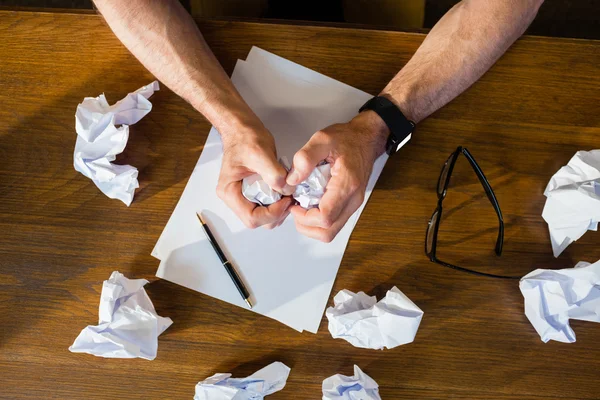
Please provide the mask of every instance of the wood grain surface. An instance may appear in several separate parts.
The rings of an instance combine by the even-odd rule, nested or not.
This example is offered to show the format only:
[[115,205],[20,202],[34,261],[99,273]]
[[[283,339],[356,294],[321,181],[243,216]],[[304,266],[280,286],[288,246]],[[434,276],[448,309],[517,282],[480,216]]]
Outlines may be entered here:
[[[355,363],[379,383],[382,399],[591,399],[600,397],[600,324],[572,321],[577,343],[542,343],[523,313],[523,300],[516,281],[502,281],[472,276],[430,263],[423,253],[425,226],[437,202],[435,186],[442,163],[457,145],[467,146],[489,178],[503,210],[506,223],[505,249],[501,258],[492,254],[497,228],[494,213],[467,161],[460,160],[444,207],[448,211],[440,229],[439,258],[488,272],[522,275],[536,268],[567,268],[582,260],[600,260],[600,233],[590,231],[555,260],[552,255],[547,226],[541,217],[544,189],[550,177],[578,150],[600,149],[600,42],[524,37],[472,88],[418,126],[412,142],[390,159],[348,245],[333,292],[346,288],[381,296],[395,284],[426,312],[414,343],[385,351],[356,349],[347,342],[330,338],[325,317],[317,335],[297,333],[282,324],[153,277],[159,262],[149,255],[177,202],[201,152],[210,126],[202,116],[165,87],[152,97],[153,111],[132,128],[129,145],[119,161],[137,166],[141,185],[130,208],[103,195],[91,181],[73,170],[74,112],[81,99],[104,92],[111,103],[154,79],[117,40],[99,16],[0,11],[0,335],[0,398],[112,399],[192,399],[195,383],[219,371],[244,377],[276,359],[293,368],[286,388],[268,399],[319,399],[322,380],[336,373],[350,374]],[[227,71],[255,45],[375,95],[415,51],[425,36],[395,32],[219,21],[199,22],[202,32]],[[174,323],[160,338],[156,361],[105,359],[67,351],[82,327],[97,323],[100,287],[114,269],[131,278],[149,278],[148,292],[160,315],[173,318]]]

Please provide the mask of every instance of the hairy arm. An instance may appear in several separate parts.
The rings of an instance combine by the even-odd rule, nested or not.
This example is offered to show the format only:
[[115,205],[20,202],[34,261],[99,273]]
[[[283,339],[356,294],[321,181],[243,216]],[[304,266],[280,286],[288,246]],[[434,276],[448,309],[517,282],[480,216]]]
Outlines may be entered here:
[[381,94],[397,104],[409,119],[419,122],[455,98],[480,78],[523,33],[535,17],[543,0],[464,0],[455,6],[436,24],[412,58],[385,87]]
[[287,194],[292,190],[285,183],[287,172],[277,161],[275,144],[272,136],[241,97],[209,48],[194,21],[177,0],[95,0],[95,4],[116,36],[143,65],[157,78],[201,113],[215,126],[221,135],[223,146],[223,159],[217,193],[248,227],[266,226],[271,229],[282,222],[289,213],[287,209],[292,201],[287,197],[267,207],[258,207],[244,198],[241,192],[241,182],[244,177],[257,173],[274,189]]
[[[410,60],[385,87],[380,95],[388,98],[398,106],[409,119],[418,122],[424,119],[459,95],[484,74],[525,30],[534,18],[543,0],[463,0],[450,10],[435,26]],[[389,131],[385,123],[372,111],[364,111],[347,123],[334,125],[315,133],[307,144],[294,156],[293,171],[287,178],[288,184],[294,185],[305,179],[316,165],[324,159],[333,164],[332,176],[318,209],[305,210],[297,206],[291,208],[298,230],[308,236],[324,241],[331,241],[343,227],[348,219],[362,203],[368,180],[376,158],[384,152]]]
[[253,124],[253,114],[235,88],[208,46],[192,18],[177,0],[95,0],[96,6],[117,37],[140,62],[156,77],[200,112],[225,136],[234,131],[241,124]]

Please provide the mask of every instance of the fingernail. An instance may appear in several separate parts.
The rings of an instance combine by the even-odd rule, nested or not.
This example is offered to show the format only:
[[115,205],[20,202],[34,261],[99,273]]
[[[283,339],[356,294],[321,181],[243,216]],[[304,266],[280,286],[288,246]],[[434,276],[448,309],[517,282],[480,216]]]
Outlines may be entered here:
[[292,170],[290,174],[288,176],[286,180],[288,185],[296,186],[299,182],[300,175],[299,174],[297,171]]
[[282,192],[282,194],[286,196],[292,195],[294,193],[295,189],[295,187],[288,184],[287,184],[283,187]]

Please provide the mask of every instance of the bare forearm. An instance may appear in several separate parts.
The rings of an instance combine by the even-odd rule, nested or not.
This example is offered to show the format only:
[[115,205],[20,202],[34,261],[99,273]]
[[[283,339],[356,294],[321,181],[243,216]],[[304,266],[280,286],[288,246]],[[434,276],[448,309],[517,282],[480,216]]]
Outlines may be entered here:
[[483,75],[527,28],[535,16],[542,0],[464,0],[453,8],[436,24],[412,58],[390,82],[381,93],[396,103],[410,120],[419,122],[455,98]]
[[214,56],[193,20],[177,0],[95,0],[95,4],[115,34],[139,61],[164,84],[187,101],[205,116],[223,134],[237,131],[240,125],[249,125],[256,124],[256,117],[243,100]]

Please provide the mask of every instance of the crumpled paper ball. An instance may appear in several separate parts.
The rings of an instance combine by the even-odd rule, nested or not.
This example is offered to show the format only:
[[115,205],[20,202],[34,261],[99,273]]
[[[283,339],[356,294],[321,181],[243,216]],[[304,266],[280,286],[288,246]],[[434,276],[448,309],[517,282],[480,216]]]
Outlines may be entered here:
[[356,365],[354,365],[354,376],[347,376],[339,374],[334,375],[324,380],[322,384],[323,400],[381,400],[378,384],[371,377],[366,374]]
[[100,298],[99,313],[99,324],[95,326],[90,325],[83,329],[69,350],[75,353],[86,353],[107,358],[140,358],[152,360],[157,356],[158,338],[173,322],[169,317],[162,317],[157,314],[153,305],[144,288],[148,281],[144,279],[129,279],[117,271],[114,271],[108,280],[104,281]]
[[600,220],[600,149],[590,151],[578,151],[565,166],[552,176],[545,190],[544,194],[547,198],[542,216],[548,225],[554,257],[558,257],[571,243],[577,240],[589,230],[597,231]]
[[243,179],[242,184],[242,192],[245,198],[252,202],[265,206],[272,204],[278,201],[282,198],[282,194],[270,188],[270,186],[258,174],[254,174]]
[[267,396],[283,389],[285,385],[291,369],[281,362],[274,362],[245,378],[232,378],[230,373],[218,373],[196,384],[194,400],[262,400]]
[[369,296],[362,292],[354,293],[348,290],[341,290],[334,298],[334,307],[329,307],[326,311],[326,315],[329,322],[328,328],[333,338],[340,338],[346,340],[354,346],[360,348],[381,349],[386,348],[390,349],[401,345],[413,342],[423,316],[423,311],[395,286],[378,303],[374,296]]
[[[307,209],[317,207],[321,199],[325,192],[325,188],[331,177],[331,165],[327,163],[323,163],[315,168],[306,180],[297,185],[295,190],[292,196],[302,207]],[[274,190],[256,173],[243,179],[242,184],[242,193],[247,200],[265,206],[272,204],[279,201],[283,195]],[[289,170],[287,159],[284,157],[279,161]]]
[[103,94],[97,97],[86,97],[76,110],[76,127],[77,137],[74,154],[74,168],[93,181],[96,186],[106,195],[110,198],[118,199],[129,206],[133,200],[135,189],[139,187],[137,168],[130,165],[113,164],[117,155],[124,151],[129,137],[129,125],[135,124],[151,111],[152,105],[148,99],[159,89],[159,82],[155,81],[131,93],[113,105],[109,105]]
[[325,192],[325,188],[331,177],[331,165],[327,163],[318,166],[314,169],[306,180],[297,185],[295,191],[292,196],[302,207],[307,209],[317,207],[321,199]]
[[521,279],[519,286],[524,298],[525,313],[543,342],[551,340],[567,343],[572,343],[576,341],[575,333],[569,323],[569,319],[596,322],[600,322],[600,260],[595,263],[580,262],[573,268],[567,268],[559,270],[537,269],[528,274]]

